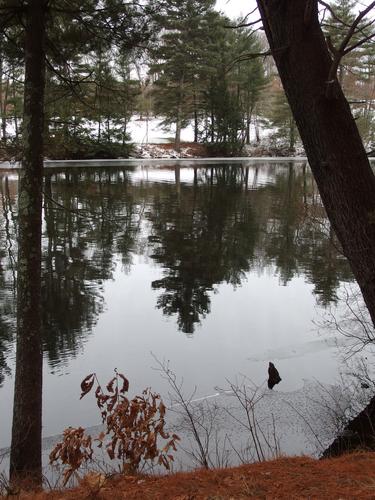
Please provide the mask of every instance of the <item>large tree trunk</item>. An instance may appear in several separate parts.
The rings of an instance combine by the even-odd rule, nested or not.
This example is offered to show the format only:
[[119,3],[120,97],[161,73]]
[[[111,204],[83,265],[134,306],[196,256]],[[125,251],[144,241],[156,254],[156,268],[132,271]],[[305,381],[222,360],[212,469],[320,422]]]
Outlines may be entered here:
[[18,221],[19,237],[17,295],[17,347],[12,438],[10,464],[10,476],[12,480],[29,479],[35,482],[41,482],[41,440],[42,418],[42,349],[41,314],[41,224],[42,202],[43,146],[43,121],[45,73],[44,50],[45,18],[45,0],[30,0],[26,8],[25,45],[24,133],[24,146],[22,168],[19,189],[19,206]]
[[[266,34],[290,105],[329,219],[338,237],[362,292],[373,322],[375,323],[375,178],[372,171],[348,103],[336,77],[332,85],[327,82],[332,61],[319,23],[317,0],[257,0]],[[331,85],[331,89],[327,93],[327,85]]]
[[344,429],[326,449],[320,458],[328,458],[359,450],[375,450],[375,433],[374,429],[375,415],[375,398],[372,398],[366,408],[361,412],[346,425]]

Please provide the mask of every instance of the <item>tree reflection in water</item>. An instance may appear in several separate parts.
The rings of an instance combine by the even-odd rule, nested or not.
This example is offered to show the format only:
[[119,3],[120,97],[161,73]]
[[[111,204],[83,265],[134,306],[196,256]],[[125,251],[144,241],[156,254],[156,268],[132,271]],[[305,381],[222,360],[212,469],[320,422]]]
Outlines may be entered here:
[[194,333],[194,325],[210,311],[210,293],[218,283],[228,282],[238,286],[251,266],[258,229],[250,199],[243,189],[243,172],[235,167],[228,166],[224,169],[217,168],[210,170],[210,174],[201,178],[200,184],[177,186],[176,191],[164,186],[154,196],[151,211],[147,214],[152,224],[150,240],[155,249],[151,257],[163,267],[163,278],[152,283],[152,288],[163,290],[158,300],[158,306],[167,315],[176,314],[179,328],[188,335]]
[[15,229],[15,220],[13,204],[14,198],[11,193],[12,183],[11,186],[7,177],[0,178],[1,213],[0,218],[0,386],[2,385],[5,375],[10,373],[8,358],[10,354],[13,340],[16,332],[16,272],[15,268],[17,251],[15,249],[15,242],[16,238]]
[[[150,284],[158,292],[157,305],[165,315],[176,317],[178,328],[189,336],[210,311],[210,297],[220,283],[227,283],[237,287],[254,273],[273,272],[284,286],[295,276],[302,276],[314,286],[314,292],[322,306],[334,302],[340,282],[353,280],[349,268],[328,225],[314,182],[306,165],[288,164],[242,167],[228,164],[190,169],[191,177],[185,182],[184,168],[172,167],[174,182],[149,181],[136,175],[137,169],[87,169],[47,170],[44,189],[43,294],[44,349],[50,364],[55,366],[76,355],[93,328],[104,306],[103,283],[111,278],[119,258],[125,273],[131,270],[134,255],[144,255],[161,267],[162,276]],[[0,384],[7,369],[7,360],[14,336],[15,308],[14,292],[16,244],[16,180],[3,175],[1,182],[0,268]]]

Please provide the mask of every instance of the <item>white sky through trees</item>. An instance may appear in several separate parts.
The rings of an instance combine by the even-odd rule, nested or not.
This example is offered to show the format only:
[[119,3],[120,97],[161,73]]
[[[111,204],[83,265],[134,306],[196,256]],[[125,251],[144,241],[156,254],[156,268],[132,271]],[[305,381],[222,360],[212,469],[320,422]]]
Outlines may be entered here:
[[[247,14],[251,11],[256,7],[256,0],[217,0],[216,5],[216,9],[222,11],[226,15],[231,18],[236,18]],[[364,8],[371,3],[371,0],[362,0],[357,2],[357,9],[358,11]],[[366,17],[371,18],[375,16],[375,12]]]
[[216,5],[216,9],[222,11],[226,15],[231,18],[236,18],[242,16],[240,15],[245,15],[252,10],[253,10],[256,5],[256,0],[217,0]]

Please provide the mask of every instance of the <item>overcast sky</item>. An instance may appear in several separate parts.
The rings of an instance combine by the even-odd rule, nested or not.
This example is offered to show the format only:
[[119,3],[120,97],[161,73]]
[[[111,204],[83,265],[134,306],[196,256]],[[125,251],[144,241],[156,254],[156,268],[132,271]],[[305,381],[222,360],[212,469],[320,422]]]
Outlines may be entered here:
[[[242,15],[245,15],[253,9],[256,5],[256,0],[217,0],[216,5],[217,10],[223,11],[227,16],[232,18],[236,18]],[[370,4],[371,0],[361,0],[357,2],[357,9],[355,10],[360,10]],[[368,16],[374,17],[375,13],[373,13]]]
[[232,18],[240,17],[241,15],[245,15],[249,12],[254,8],[256,4],[255,0],[217,0],[216,6],[217,10],[221,10],[228,16]]

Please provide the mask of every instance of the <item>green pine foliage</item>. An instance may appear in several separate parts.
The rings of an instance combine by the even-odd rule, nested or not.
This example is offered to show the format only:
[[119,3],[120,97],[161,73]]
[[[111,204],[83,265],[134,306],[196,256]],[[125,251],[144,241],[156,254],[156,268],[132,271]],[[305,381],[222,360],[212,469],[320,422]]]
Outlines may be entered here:
[[175,126],[175,143],[180,144],[180,129],[192,121],[194,125],[194,140],[214,143],[215,152],[219,149],[226,154],[238,152],[242,145],[250,142],[250,127],[253,110],[266,81],[262,65],[259,60],[244,57],[260,50],[257,38],[250,30],[242,29],[235,30],[228,28],[230,21],[212,9],[215,3],[210,0],[197,2],[196,0],[182,1],[172,0],[162,23],[163,31],[157,46],[152,52],[153,63],[150,69],[154,80],[153,88],[154,108],[156,114],[163,117],[163,124],[168,128]]
[[[213,155],[234,155],[253,140],[253,131],[259,132],[258,124],[273,126],[276,130],[274,137],[277,143],[293,151],[298,136],[285,96],[277,88],[277,77],[272,74],[272,62],[251,56],[268,50],[262,44],[262,38],[249,27],[231,29],[230,25],[237,24],[215,11],[215,0],[148,0],[144,2],[117,0],[103,0],[99,6],[94,0],[71,1],[69,9],[62,0],[51,0],[49,4],[45,114],[46,120],[45,134],[46,154],[52,158],[75,157],[127,157],[130,153],[129,123],[137,113],[141,118],[157,116],[167,131],[174,130],[177,148],[181,140],[181,130],[188,125],[194,128],[194,141],[207,143]],[[23,29],[17,17],[12,17],[0,39],[0,150],[16,155],[22,134],[23,80]],[[350,103],[366,147],[372,150],[375,138],[374,82],[375,60],[375,44],[370,40],[344,57],[338,71],[338,76]],[[333,15],[327,10],[323,23],[326,35],[336,48],[340,45],[358,10],[355,0],[332,0]],[[354,37],[354,41],[373,32],[375,25],[364,22]],[[13,4],[13,0],[0,0],[5,17]]]
[[294,153],[296,144],[299,138],[298,132],[286,95],[282,89],[279,89],[273,93],[269,117],[271,126],[276,129],[272,136],[274,140],[278,141],[282,147],[286,147],[290,153]]
[[[374,82],[375,52],[374,40],[370,38],[366,43],[362,44],[342,58],[338,71],[338,78],[345,92],[350,104],[363,140],[368,148],[374,140],[375,132]],[[325,34],[335,48],[339,48],[356,16],[358,9],[357,1],[351,0],[335,0],[330,3],[333,12],[328,15],[324,24]],[[364,19],[359,25],[348,46],[354,45],[364,38],[374,34],[374,24]]]

